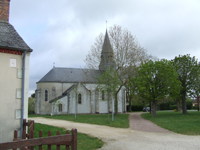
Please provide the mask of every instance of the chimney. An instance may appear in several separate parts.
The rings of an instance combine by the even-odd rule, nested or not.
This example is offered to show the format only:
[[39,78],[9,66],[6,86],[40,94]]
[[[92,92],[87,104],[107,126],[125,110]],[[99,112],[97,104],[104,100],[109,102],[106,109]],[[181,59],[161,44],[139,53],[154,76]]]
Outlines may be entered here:
[[0,0],[0,22],[9,22],[9,10],[10,0]]

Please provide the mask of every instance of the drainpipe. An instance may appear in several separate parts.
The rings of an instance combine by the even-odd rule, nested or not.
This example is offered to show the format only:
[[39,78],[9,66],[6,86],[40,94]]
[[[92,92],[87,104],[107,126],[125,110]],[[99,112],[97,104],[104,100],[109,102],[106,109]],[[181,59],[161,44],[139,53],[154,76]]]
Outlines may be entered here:
[[22,139],[23,128],[23,124],[24,112],[24,100],[25,86],[25,63],[26,55],[26,51],[25,50],[23,56],[23,60],[22,64],[23,62],[22,71],[22,95],[21,110],[21,123],[20,138]]

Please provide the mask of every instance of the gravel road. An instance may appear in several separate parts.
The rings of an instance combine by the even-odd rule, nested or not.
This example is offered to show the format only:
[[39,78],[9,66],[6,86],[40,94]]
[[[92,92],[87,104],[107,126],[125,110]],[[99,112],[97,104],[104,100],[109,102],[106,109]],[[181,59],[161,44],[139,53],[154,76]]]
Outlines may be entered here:
[[71,130],[72,128],[76,128],[79,132],[87,134],[102,139],[105,143],[103,147],[99,150],[141,150],[145,149],[152,150],[200,150],[200,136],[192,136],[177,134],[161,128],[154,124],[140,117],[140,113],[134,113],[130,115],[130,129],[124,129],[105,126],[87,124],[83,123],[77,123],[69,121],[49,119],[40,117],[32,118],[30,119],[35,121],[36,123],[40,123],[54,126],[66,128],[67,130]]

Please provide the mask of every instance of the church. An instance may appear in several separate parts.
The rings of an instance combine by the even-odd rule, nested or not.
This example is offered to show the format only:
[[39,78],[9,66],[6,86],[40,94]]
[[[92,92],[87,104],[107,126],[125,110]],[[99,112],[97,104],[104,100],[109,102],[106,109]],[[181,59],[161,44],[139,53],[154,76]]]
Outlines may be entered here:
[[[101,114],[110,112],[114,112],[114,96],[108,102],[108,96],[106,93],[102,92],[98,89],[98,83],[97,79],[101,73],[105,71],[109,67],[116,68],[116,64],[113,58],[113,50],[109,40],[109,37],[106,30],[104,41],[102,46],[101,59],[99,66],[99,70],[86,69],[78,68],[64,68],[54,67],[43,77],[37,82],[36,96],[35,103],[35,114],[49,114],[53,115],[60,114]],[[125,90],[124,86],[118,93],[118,112],[122,113],[126,112]]]

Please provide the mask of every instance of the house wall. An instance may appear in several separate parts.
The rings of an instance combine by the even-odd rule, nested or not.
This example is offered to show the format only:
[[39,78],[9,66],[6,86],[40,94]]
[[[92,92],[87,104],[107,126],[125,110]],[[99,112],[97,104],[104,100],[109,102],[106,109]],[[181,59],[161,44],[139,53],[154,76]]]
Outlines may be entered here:
[[[51,112],[51,108],[52,108],[50,103],[48,102],[54,98],[59,96],[74,84],[76,83],[62,83],[46,82],[44,83],[40,82],[38,83],[37,84],[37,90],[40,90],[40,94],[36,94],[37,98],[36,97],[36,102],[35,106],[36,114],[50,114]],[[83,108],[82,105],[78,106],[78,109],[81,110],[83,109],[83,113],[87,113],[89,112],[84,109]],[[45,101],[45,90],[48,90],[48,101]],[[87,99],[91,98],[87,94],[86,95],[83,94],[84,97],[82,98]],[[55,97],[52,96],[53,93],[52,92],[53,86],[55,89]],[[92,87],[94,85],[89,85],[89,87]],[[87,102],[89,106],[90,106],[90,102]],[[86,99],[84,103],[85,105],[86,101]]]
[[[22,55],[18,55],[5,53],[0,53],[0,61],[1,59],[0,68],[0,86],[0,104],[1,108],[0,111],[0,143],[5,142],[12,141],[13,139],[13,134],[16,129],[20,131],[21,106],[22,88],[22,64],[23,60]],[[29,61],[30,53],[27,53],[26,58],[25,82],[25,93],[24,98],[25,96],[24,107],[24,118],[28,118],[28,95],[29,73]]]
[[[54,114],[67,114],[69,108],[69,115],[70,114],[74,114],[76,110],[78,114],[79,113],[89,113],[93,114],[98,113],[108,113],[107,94],[105,94],[105,100],[102,100],[102,94],[97,88],[97,84],[79,84],[77,88],[76,88],[70,92],[70,95],[64,97],[59,100],[63,105],[63,111],[59,112],[57,108],[53,111]],[[41,83],[43,82],[38,82],[37,85],[37,90],[40,90],[41,92],[39,100],[36,99],[35,109],[37,110],[36,114],[50,114],[52,113],[52,108],[51,103],[49,103],[49,100],[51,100],[56,97],[54,97],[52,97],[52,88],[54,87],[56,90],[56,96],[57,98],[59,96],[68,89],[75,83],[53,83],[47,82]],[[127,110],[125,110],[125,98],[124,89],[121,89],[119,93],[118,94],[118,112],[122,113]],[[82,96],[82,104],[78,104],[75,93],[79,94],[79,92]],[[112,112],[112,111],[113,104],[114,100],[113,96],[110,100],[109,105],[109,111]],[[48,101],[45,101],[45,90],[48,90],[49,97]],[[69,99],[69,107],[68,106],[68,97]],[[39,97],[37,94],[35,96]],[[75,108],[76,105],[76,109]]]
[[[36,114],[50,114],[51,112],[51,103],[50,105],[49,101],[56,97],[62,95],[63,92],[67,90],[67,89],[73,85],[73,83],[62,83],[50,82],[46,82],[44,83],[41,82],[37,83],[37,90],[41,92],[39,93],[41,94],[37,93],[36,103],[35,106]],[[46,102],[45,99],[45,90],[48,90],[48,99]],[[55,88],[55,97],[53,95],[53,88]]]
[[[59,98],[59,102],[52,103],[52,112],[51,110],[52,114],[52,115],[63,114],[67,114],[68,112],[68,102],[67,104],[68,97],[66,96],[64,97],[60,99]],[[62,110],[63,111],[59,112],[58,105],[61,104],[62,104]]]
[[[52,112],[53,115],[58,114],[67,114],[67,113],[71,114],[75,114],[76,111],[77,115],[79,113],[83,114],[84,113],[91,113],[90,100],[90,91],[85,88],[82,84],[80,84],[76,87],[71,91],[70,91],[68,95],[63,97],[56,102],[53,103]],[[78,100],[77,95],[78,95],[81,94],[81,104],[78,103]],[[59,112],[59,108],[58,110],[59,104],[62,104],[62,112]],[[69,107],[68,106],[68,99],[69,101]],[[69,109],[68,111],[68,107]]]
[[[86,89],[83,85],[80,84],[71,91],[69,97],[70,95],[69,102],[69,114],[75,114],[76,111],[77,115],[79,113],[83,114],[84,113],[91,113],[90,100],[90,91]],[[78,95],[81,94],[81,104],[78,103]]]

